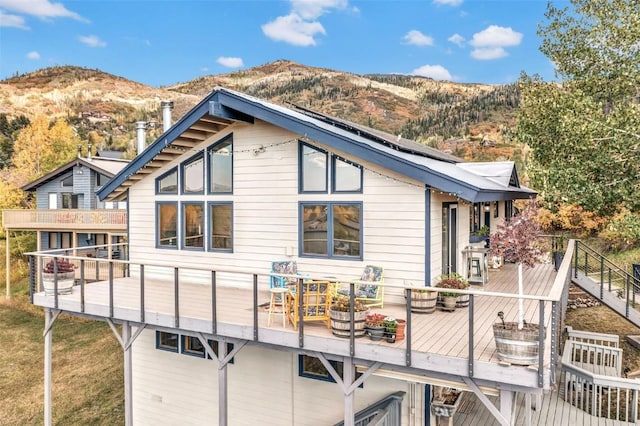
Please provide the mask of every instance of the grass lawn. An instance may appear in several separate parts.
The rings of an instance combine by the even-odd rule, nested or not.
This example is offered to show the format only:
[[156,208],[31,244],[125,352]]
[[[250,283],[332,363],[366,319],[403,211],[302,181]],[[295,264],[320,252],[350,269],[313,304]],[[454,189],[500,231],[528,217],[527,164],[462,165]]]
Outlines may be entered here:
[[[123,400],[123,352],[107,323],[80,319],[62,314],[53,326],[52,379],[52,411],[53,423],[57,425],[124,425]],[[5,301],[5,273],[3,260],[0,270],[1,295],[0,304],[0,425],[43,425],[44,371],[43,363],[44,353],[44,314],[41,308],[32,306],[29,301],[27,281],[19,276],[25,276],[24,266],[14,263],[15,269],[12,273],[12,301]],[[4,260],[4,241],[0,247],[0,258]]]

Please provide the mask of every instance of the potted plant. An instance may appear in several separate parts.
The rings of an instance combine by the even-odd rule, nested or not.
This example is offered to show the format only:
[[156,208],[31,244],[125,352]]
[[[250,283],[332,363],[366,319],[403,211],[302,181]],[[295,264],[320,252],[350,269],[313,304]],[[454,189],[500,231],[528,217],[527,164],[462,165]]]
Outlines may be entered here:
[[471,234],[469,240],[470,243],[477,243],[485,241],[489,236],[490,228],[486,225],[484,225],[478,229]]
[[433,288],[425,287],[419,288],[411,288],[411,298],[410,302],[411,312],[422,314],[428,314],[434,312],[436,307],[438,294]]
[[386,317],[383,322],[385,330],[385,336],[388,343],[394,343],[396,339],[396,333],[398,324],[394,317]]
[[355,337],[361,337],[365,335],[365,324],[367,307],[362,301],[354,299],[353,305],[349,296],[343,296],[339,295],[335,299],[329,310],[330,321],[333,334],[340,337],[350,337],[351,331],[351,315],[353,315],[354,321],[354,327],[353,332]]
[[381,340],[384,336],[385,329],[384,324],[385,315],[378,313],[367,313],[365,319],[365,327],[370,338],[372,340],[376,341]]
[[72,264],[66,259],[59,259],[55,257],[45,264],[42,273],[42,280],[45,294],[50,295],[54,294],[56,286],[58,294],[63,294],[70,293],[75,282],[75,270],[76,266]]
[[455,413],[459,405],[461,398],[461,391],[451,388],[436,387],[437,389],[434,393],[433,399],[431,403],[431,411],[435,416],[446,417],[452,417]]
[[[438,295],[442,304],[441,309],[452,311],[457,307],[468,306],[468,296],[456,292],[452,292],[444,290],[438,290]],[[436,287],[444,289],[450,289],[463,290],[468,288],[469,284],[462,276],[456,273],[450,273],[441,275],[436,285]],[[464,298],[460,299],[462,295]]]
[[[543,253],[540,240],[541,228],[537,220],[537,206],[532,199],[525,207],[520,215],[514,217],[508,222],[498,227],[496,232],[491,237],[490,255],[501,256],[506,260],[516,262],[518,269],[518,296],[524,295],[523,272],[523,266],[532,267],[541,258]],[[535,364],[538,358],[538,349],[539,325],[534,323],[524,323],[524,298],[518,297],[518,322],[505,322],[503,312],[497,313],[501,321],[493,325],[494,337],[500,360],[514,364],[525,365]]]

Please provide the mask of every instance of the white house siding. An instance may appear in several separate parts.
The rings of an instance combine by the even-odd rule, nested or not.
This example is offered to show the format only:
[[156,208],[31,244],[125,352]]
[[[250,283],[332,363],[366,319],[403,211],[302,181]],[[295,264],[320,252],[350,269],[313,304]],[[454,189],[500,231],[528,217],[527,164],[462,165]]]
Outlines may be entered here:
[[[287,253],[293,252],[300,271],[310,274],[334,275],[340,277],[359,277],[365,264],[383,265],[387,284],[401,285],[413,282],[422,283],[424,279],[425,250],[424,246],[425,190],[422,185],[378,167],[371,166],[360,159],[343,156],[365,167],[363,194],[298,194],[298,150],[297,135],[259,121],[252,125],[238,124],[228,130],[233,133],[234,153],[234,195],[155,196],[155,178],[195,154],[195,149],[161,170],[136,183],[129,191],[130,255],[132,261],[146,263],[163,263],[186,267],[225,268],[244,268],[269,273],[271,261],[287,259]],[[187,251],[155,248],[155,201],[176,200],[182,201],[233,201],[234,227],[234,253],[218,253],[202,251]],[[315,201],[354,201],[363,203],[364,243],[364,261],[336,260],[298,257],[298,221],[299,201]],[[200,150],[226,136],[227,131],[201,144]],[[401,295],[400,289],[389,289],[387,293]],[[265,147],[264,153],[253,153],[261,145]],[[208,282],[209,274],[202,274],[202,282]],[[314,144],[325,149],[322,144]]]
[[[344,395],[338,384],[299,377],[297,354],[252,346],[246,346],[235,356],[234,363],[228,365],[228,417],[230,425],[319,425],[326,426],[342,420],[344,415]],[[218,372],[215,361],[155,349],[155,331],[144,330],[133,345],[133,422],[138,425],[189,425],[218,424]],[[356,412],[396,391],[408,392],[402,406],[403,424],[407,424],[411,411],[411,402],[408,398],[410,385],[404,381],[378,377],[370,377],[361,388],[356,389],[355,400]],[[423,385],[418,388],[418,400],[422,399]]]

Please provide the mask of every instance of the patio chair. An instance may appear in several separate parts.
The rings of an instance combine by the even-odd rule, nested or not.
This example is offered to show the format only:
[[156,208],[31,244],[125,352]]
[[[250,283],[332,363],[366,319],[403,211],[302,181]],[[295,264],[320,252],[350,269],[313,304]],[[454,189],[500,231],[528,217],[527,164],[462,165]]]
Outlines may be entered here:
[[[291,287],[287,297],[288,301],[287,312],[290,321],[296,330],[299,322],[300,321],[324,321],[329,329],[330,323],[329,308],[332,302],[331,291],[331,283],[327,281],[306,281],[301,284],[301,297],[296,287]],[[302,303],[302,316],[300,310],[300,303]]]
[[[294,275],[299,275],[297,271],[297,265],[296,261],[289,260],[285,261],[276,261],[272,262],[271,269],[271,274]],[[294,277],[287,277],[272,275],[271,276],[270,288],[281,288],[293,286],[297,283],[298,278]]]
[[[355,284],[355,298],[370,307],[377,306],[383,308],[384,285],[380,285],[384,282],[384,271],[383,267],[371,265],[367,265],[364,269],[362,276],[353,280],[364,282]],[[338,294],[349,296],[349,288],[342,288],[338,290]]]

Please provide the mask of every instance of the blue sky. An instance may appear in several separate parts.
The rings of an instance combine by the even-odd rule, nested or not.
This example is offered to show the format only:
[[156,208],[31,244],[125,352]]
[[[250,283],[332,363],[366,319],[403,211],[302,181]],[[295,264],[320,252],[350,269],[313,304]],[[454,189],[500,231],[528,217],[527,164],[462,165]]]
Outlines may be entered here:
[[[279,59],[288,59],[302,64],[361,74],[376,73],[414,74],[454,82],[500,84],[516,81],[521,71],[537,73],[547,80],[554,79],[553,64],[539,52],[540,41],[536,34],[538,24],[544,22],[545,0],[173,0],[0,0],[0,79],[54,65],[73,65],[98,69],[152,86],[170,85],[208,74],[221,74],[257,66]],[[568,2],[560,1],[555,6],[565,6]]]

